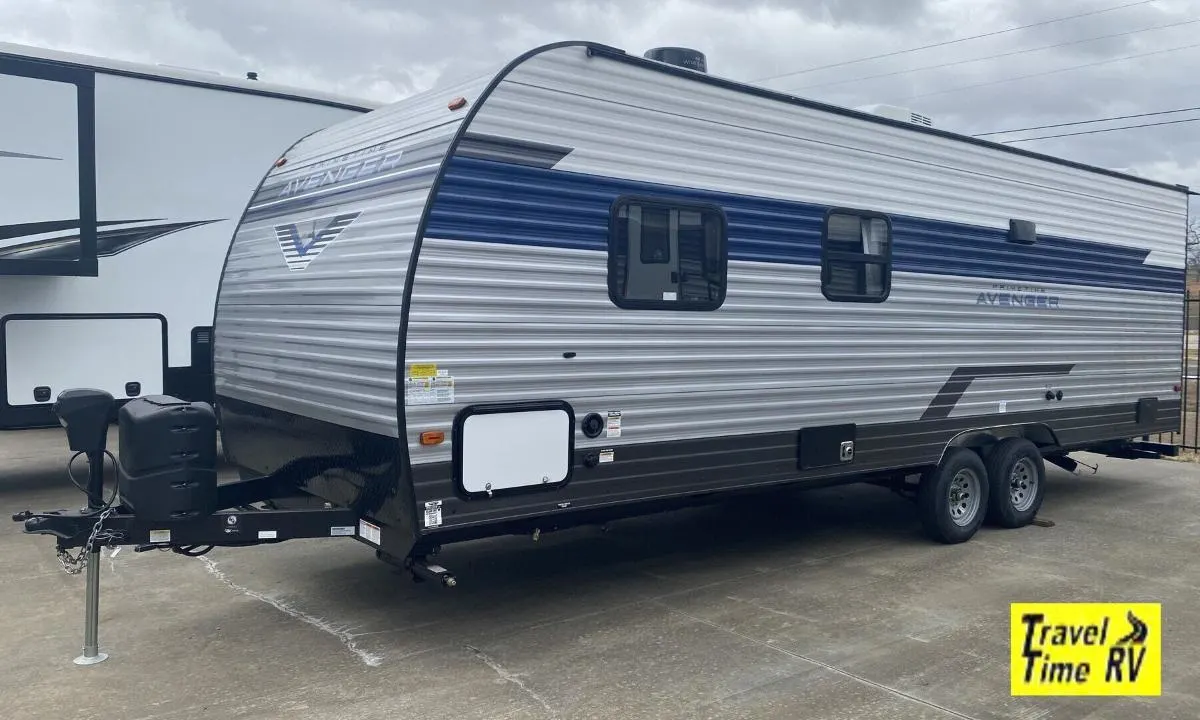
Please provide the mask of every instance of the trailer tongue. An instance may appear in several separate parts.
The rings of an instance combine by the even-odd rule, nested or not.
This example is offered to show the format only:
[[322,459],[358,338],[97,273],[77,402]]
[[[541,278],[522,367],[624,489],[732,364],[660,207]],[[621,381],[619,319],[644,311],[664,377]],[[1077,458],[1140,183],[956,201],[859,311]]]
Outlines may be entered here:
[[[109,392],[92,389],[72,389],[60,393],[52,409],[66,432],[73,459],[86,454],[89,467],[86,508],[14,513],[12,520],[23,523],[25,533],[55,536],[58,556],[68,574],[87,572],[87,592],[84,648],[75,664],[95,664],[108,658],[98,648],[99,556],[101,547],[134,546],[135,552],[166,550],[192,557],[203,555],[218,546],[248,546],[304,538],[375,538],[377,546],[379,528],[353,508],[326,503],[312,508],[277,508],[274,503],[296,495],[300,481],[331,466],[352,467],[355,459],[345,457],[295,462],[267,476],[218,484],[216,417],[210,405],[161,395],[138,398],[122,406],[118,413],[119,459],[106,449],[108,422],[115,400]],[[457,584],[453,575],[439,566],[426,564],[424,556],[411,556],[401,561],[378,552],[381,558],[408,569],[416,581],[433,580],[448,588]],[[115,485],[106,500],[104,490],[104,458],[108,456],[115,467]]]

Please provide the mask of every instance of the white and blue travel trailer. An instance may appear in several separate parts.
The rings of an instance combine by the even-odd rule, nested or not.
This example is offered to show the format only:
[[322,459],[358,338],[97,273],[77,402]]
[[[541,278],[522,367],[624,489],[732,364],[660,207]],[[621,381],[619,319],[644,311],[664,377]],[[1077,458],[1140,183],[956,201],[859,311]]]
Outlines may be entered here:
[[197,71],[109,60],[16,45],[0,44],[0,207],[0,384],[0,428],[13,429],[52,424],[51,399],[67,387],[100,387],[122,398],[165,392],[191,399],[211,399],[211,331],[213,307],[221,266],[247,197],[277,155],[304,134],[378,107],[373,103]]
[[289,463],[328,461],[325,471],[296,481],[316,496],[360,509],[374,544],[399,557],[442,542],[618,515],[736,490],[869,479],[884,481],[920,476],[914,492],[926,527],[940,541],[965,541],[985,516],[1010,527],[1030,522],[1042,500],[1045,458],[1069,465],[1072,449],[1143,452],[1125,441],[1178,426],[1187,189],[776,93],[595,44],[564,43],[534,49],[489,78],[433,90],[310,135],[285,152],[254,195],[232,242],[218,294],[214,347],[215,386],[225,451],[250,474],[268,474]]
[[[235,232],[217,294],[212,355],[223,450],[244,477],[218,487],[205,459],[140,481],[134,474],[170,463],[158,454],[172,417],[206,418],[212,410],[139,399],[122,410],[121,507],[104,524],[125,541],[181,549],[325,536],[355,537],[423,577],[454,578],[425,559],[439,545],[499,534],[536,532],[634,515],[761,489],[866,481],[912,496],[925,529],[937,542],[965,542],[987,518],[1003,528],[1031,523],[1044,497],[1046,461],[1071,469],[1075,450],[1145,458],[1174,451],[1138,438],[1175,428],[1179,419],[1187,190],[881,116],[834,107],[711,76],[701,64],[641,57],[596,44],[569,42],[532,49],[493,75],[423,93],[310,134],[271,161]],[[66,512],[20,515],[28,532],[56,534],[62,548],[82,547],[94,537],[92,517]],[[188,420],[196,435],[178,456],[214,458],[215,420]],[[63,413],[80,413],[101,397],[64,401]]]

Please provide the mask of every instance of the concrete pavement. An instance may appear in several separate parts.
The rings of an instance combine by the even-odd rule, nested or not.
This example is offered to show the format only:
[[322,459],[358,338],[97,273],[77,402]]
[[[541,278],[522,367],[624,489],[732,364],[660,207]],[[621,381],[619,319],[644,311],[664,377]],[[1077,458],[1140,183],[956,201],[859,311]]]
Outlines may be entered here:
[[[1014,530],[985,529],[968,544],[944,548],[922,538],[911,504],[881,489],[856,486],[780,495],[614,523],[608,532],[588,528],[530,538],[505,538],[447,547],[439,558],[460,580],[453,591],[413,582],[354,540],[316,540],[245,549],[221,549],[198,560],[164,552],[104,554],[99,642],[111,659],[85,669],[71,664],[82,643],[84,581],[60,570],[50,538],[24,536],[15,522],[0,526],[0,717],[154,720],[205,718],[320,720],[389,718],[906,718],[1039,719],[1195,718],[1200,710],[1200,466],[1167,461],[1125,461],[1092,457],[1100,474],[1075,478],[1053,468],[1043,516],[1055,525]],[[1019,699],[1009,696],[1008,604],[1014,601],[1162,601],[1164,634],[1163,696],[1158,698]],[[60,430],[0,436],[0,499],[5,513],[77,505],[83,496],[69,484],[63,465],[69,456]]]

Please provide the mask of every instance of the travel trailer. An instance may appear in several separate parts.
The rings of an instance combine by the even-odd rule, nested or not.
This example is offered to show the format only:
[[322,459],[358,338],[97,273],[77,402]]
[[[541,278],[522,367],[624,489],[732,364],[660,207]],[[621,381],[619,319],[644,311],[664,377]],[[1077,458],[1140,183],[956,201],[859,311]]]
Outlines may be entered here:
[[0,43],[0,106],[18,111],[0,113],[0,301],[0,384],[0,428],[11,429],[57,424],[50,407],[56,394],[71,387],[97,387],[122,399],[164,393],[211,402],[210,348],[213,305],[223,260],[247,198],[275,157],[302,135],[375,108],[373,103],[196,71],[116,61]]
[[[911,497],[928,536],[944,544],[968,541],[985,520],[1009,529],[1033,522],[1044,496],[1046,462],[1073,469],[1072,451],[1091,450],[1123,457],[1157,457],[1174,449],[1138,439],[1178,424],[1187,189],[950,133],[927,125],[818,103],[709,75],[703,62],[667,62],[596,44],[567,42],[532,49],[492,75],[419,94],[310,134],[270,159],[233,236],[217,293],[213,349],[215,409],[161,398],[135,401],[122,410],[120,499],[104,522],[104,540],[183,550],[316,536],[354,537],[417,574],[453,585],[452,573],[426,561],[443,544],[508,533],[534,533],[650,512],[766,488],[870,481]],[[93,510],[22,515],[26,531],[56,534],[60,550],[98,543]],[[224,454],[242,471],[242,480],[217,486],[211,464],[218,417]],[[169,435],[189,464],[157,455]],[[97,402],[96,397],[64,399],[62,413]],[[190,432],[167,434],[174,417]]]

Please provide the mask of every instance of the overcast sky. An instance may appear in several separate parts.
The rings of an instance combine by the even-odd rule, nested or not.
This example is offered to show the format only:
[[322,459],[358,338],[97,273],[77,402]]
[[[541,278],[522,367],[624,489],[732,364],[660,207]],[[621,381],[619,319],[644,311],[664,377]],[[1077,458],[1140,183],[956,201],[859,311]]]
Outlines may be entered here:
[[[124,59],[206,69],[239,76],[252,69],[264,80],[389,101],[440,81],[487,70],[538,44],[565,39],[595,40],[640,53],[655,45],[686,45],[706,52],[711,73],[839,104],[897,103],[931,115],[938,126],[967,134],[1200,105],[1200,0],[1056,0],[655,0],[377,0],[0,0],[0,40]],[[1200,122],[1025,143],[1020,146],[1200,188],[1200,126]],[[1088,12],[1088,16],[890,57],[817,70],[812,68]],[[1197,112],[1123,121],[1128,124],[1200,117]],[[1027,136],[1110,127],[1111,123],[1036,132]],[[978,58],[1029,50],[999,58]]]

